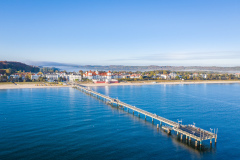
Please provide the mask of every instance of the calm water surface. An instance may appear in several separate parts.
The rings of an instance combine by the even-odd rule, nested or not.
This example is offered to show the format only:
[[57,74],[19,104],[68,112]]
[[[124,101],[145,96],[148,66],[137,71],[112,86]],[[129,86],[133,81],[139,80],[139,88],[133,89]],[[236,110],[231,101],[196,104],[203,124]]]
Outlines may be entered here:
[[0,90],[0,160],[11,159],[198,159],[240,159],[240,84],[201,84],[195,85],[154,85],[132,86],[92,87],[92,89],[109,96],[113,97],[117,97],[122,101],[157,114],[174,121],[178,119],[182,119],[184,124],[191,124],[195,122],[197,126],[207,130],[210,128],[219,128],[217,147],[209,148],[209,141],[204,142],[205,151],[200,151],[195,149],[184,142],[180,142],[175,135],[168,136],[165,132],[156,129],[156,121],[153,125],[150,119],[144,120],[144,116],[139,117],[131,112],[124,111],[108,105],[97,99],[72,88],[30,89],[18,89]]

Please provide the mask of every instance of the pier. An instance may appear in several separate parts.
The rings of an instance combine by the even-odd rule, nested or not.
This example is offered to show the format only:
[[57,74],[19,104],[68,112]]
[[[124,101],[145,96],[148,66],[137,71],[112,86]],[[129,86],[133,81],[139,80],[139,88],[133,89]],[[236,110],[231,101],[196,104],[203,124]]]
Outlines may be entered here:
[[[192,142],[191,141],[195,140],[195,147],[197,147],[199,143],[200,147],[201,147],[203,141],[206,140],[210,140],[210,145],[212,145],[212,141],[214,138],[215,142],[216,145],[217,141],[217,130],[214,129],[214,132],[205,130],[190,124],[186,125],[183,125],[177,122],[175,122],[160,116],[141,109],[131,105],[124,103],[119,100],[99,93],[80,85],[74,85],[73,87],[87,94],[98,98],[104,101],[109,104],[114,104],[118,106],[118,107],[122,107],[123,109],[132,110],[133,114],[137,112],[140,118],[140,114],[145,115],[145,121],[147,116],[151,118],[153,123],[156,122],[160,122],[158,123],[157,124],[157,129],[159,129],[159,126],[169,134],[173,131],[179,136],[180,134],[180,140],[182,140],[184,135],[186,139],[186,141]],[[165,126],[162,125],[165,124]]]

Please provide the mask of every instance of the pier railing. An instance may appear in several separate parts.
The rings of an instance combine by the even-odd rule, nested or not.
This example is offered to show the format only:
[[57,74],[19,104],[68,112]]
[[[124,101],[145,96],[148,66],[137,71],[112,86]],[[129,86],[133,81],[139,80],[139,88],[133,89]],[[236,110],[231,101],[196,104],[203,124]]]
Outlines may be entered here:
[[[166,126],[162,128],[169,130],[168,131],[170,134],[172,129],[173,130],[178,133],[176,134],[179,135],[180,133],[180,137],[181,141],[182,139],[185,134],[186,140],[192,141],[191,140],[191,138],[196,140],[195,142],[195,146],[197,146],[199,140],[201,147],[203,139],[204,140],[210,140],[210,144],[212,144],[212,139],[215,139],[215,144],[217,141],[217,133],[213,133],[209,131],[205,130],[195,126],[196,125],[183,125],[165,118],[149,112],[136,107],[120,101],[119,99],[112,98],[108,96],[102,94],[92,90],[80,85],[74,85],[73,87],[82,91],[90,95],[100,98],[108,103],[115,104],[120,107],[127,108],[128,112],[130,108],[133,112],[134,115],[134,112],[138,112],[139,116],[141,114],[145,115],[145,120],[147,116],[148,117],[152,118],[152,123],[155,120],[159,121],[160,123],[160,126],[162,126],[162,122],[163,123],[172,127],[170,127]],[[159,125],[159,124],[157,125],[158,127]]]

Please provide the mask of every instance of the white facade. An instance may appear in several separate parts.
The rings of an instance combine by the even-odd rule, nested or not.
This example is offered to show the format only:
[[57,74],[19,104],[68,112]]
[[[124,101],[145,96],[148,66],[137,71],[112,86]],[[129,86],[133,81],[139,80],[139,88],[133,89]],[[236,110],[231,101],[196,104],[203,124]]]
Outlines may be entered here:
[[107,72],[107,79],[110,80],[111,78],[112,73],[110,72],[111,71]]
[[169,76],[171,79],[175,79],[177,75],[176,73],[170,73]]
[[106,72],[93,71],[89,70],[91,71],[85,72],[85,74],[83,74],[83,78],[86,78],[91,80],[95,79],[98,80],[102,79],[101,80],[109,79],[113,79],[111,78],[113,77],[111,72],[110,71]]
[[207,74],[202,74],[202,77],[205,79],[207,79]]
[[239,78],[240,78],[240,73],[235,73],[235,76]]
[[38,80],[39,76],[40,78],[41,76],[36,74],[35,75],[31,75],[31,80]]
[[141,74],[133,74],[129,77],[132,78],[140,78],[141,76]]
[[56,74],[46,74],[46,76],[47,80],[51,81],[58,80],[58,79],[60,76]]
[[163,74],[162,75],[161,73],[160,78],[164,79],[167,79],[167,75]]
[[67,73],[62,73],[58,75],[60,76],[59,77],[65,78],[68,82],[69,80],[69,75],[65,74]]
[[82,80],[82,76],[80,75],[69,75],[68,78],[69,81],[72,82],[76,80],[81,81]]

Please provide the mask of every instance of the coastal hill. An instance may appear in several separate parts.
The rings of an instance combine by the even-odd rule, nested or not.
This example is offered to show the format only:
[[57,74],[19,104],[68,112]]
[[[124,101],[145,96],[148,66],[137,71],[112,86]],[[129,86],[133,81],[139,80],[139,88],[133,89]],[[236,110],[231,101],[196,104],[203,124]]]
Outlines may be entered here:
[[20,71],[31,72],[39,72],[39,67],[34,66],[25,64],[20,62],[8,61],[0,61],[0,70],[9,69],[16,70],[14,71],[18,71],[22,70]]

